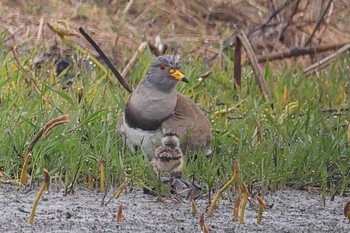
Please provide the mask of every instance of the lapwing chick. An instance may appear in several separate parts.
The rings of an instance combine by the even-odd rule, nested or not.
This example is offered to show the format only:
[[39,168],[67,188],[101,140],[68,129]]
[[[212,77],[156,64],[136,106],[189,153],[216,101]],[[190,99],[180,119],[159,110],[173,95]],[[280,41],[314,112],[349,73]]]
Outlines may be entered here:
[[151,161],[154,170],[157,174],[158,184],[157,190],[158,194],[157,201],[162,201],[161,196],[161,179],[160,174],[166,172],[170,173],[170,179],[168,184],[169,190],[174,178],[182,178],[183,159],[183,155],[182,151],[180,147],[179,139],[178,135],[174,132],[168,132],[163,135],[162,140],[162,145],[156,149]]

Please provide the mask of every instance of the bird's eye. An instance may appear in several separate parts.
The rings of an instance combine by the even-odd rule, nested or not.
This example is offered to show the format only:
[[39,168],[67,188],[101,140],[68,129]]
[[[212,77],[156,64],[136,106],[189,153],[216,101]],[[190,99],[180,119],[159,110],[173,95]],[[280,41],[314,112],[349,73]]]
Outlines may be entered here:
[[164,65],[160,65],[160,70],[164,71],[166,68]]

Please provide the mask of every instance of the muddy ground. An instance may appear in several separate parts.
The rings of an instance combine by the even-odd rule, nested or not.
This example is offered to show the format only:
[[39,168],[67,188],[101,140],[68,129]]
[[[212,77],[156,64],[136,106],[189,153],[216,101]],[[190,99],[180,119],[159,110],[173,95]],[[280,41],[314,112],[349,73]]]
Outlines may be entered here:
[[[163,203],[156,203],[154,196],[143,194],[141,189],[136,189],[131,192],[122,195],[120,199],[111,201],[107,206],[101,206],[103,194],[81,189],[73,195],[64,196],[62,191],[56,188],[51,188],[49,192],[45,193],[38,205],[34,226],[29,225],[28,221],[33,201],[37,193],[37,189],[27,192],[7,184],[0,184],[0,232],[200,232],[199,215],[193,217],[190,210],[192,204],[187,199],[178,204],[168,199]],[[271,206],[263,215],[263,220],[261,225],[256,224],[257,206],[248,206],[246,210],[246,216],[244,225],[231,221],[233,204],[228,200],[221,200],[213,216],[206,216],[206,222],[209,227],[210,232],[350,232],[350,224],[343,214],[343,207],[349,197],[336,197],[334,202],[327,198],[326,205],[322,206],[321,194],[317,192],[311,192],[296,190],[284,190],[269,193],[264,197]],[[125,207],[123,212],[125,219],[121,224],[116,221],[116,214],[120,203]],[[204,211],[208,204],[207,199],[201,199],[197,201],[199,211]],[[113,195],[110,191],[106,199]]]

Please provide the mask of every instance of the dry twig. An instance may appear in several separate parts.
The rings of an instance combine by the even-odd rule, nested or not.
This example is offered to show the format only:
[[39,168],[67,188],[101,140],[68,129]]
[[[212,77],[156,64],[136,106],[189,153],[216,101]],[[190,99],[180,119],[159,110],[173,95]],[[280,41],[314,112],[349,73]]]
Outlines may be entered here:
[[105,190],[105,177],[104,166],[103,161],[102,159],[98,159],[97,164],[97,168],[100,178],[100,192],[104,192]]
[[323,46],[317,46],[313,48],[298,48],[300,47],[295,48],[291,48],[290,50],[282,52],[268,54],[266,55],[261,55],[257,56],[257,59],[259,63],[263,62],[276,60],[306,55],[316,54],[321,52],[325,52],[331,50],[337,49],[345,45],[349,44],[349,42],[345,42],[347,43],[340,43]]
[[305,46],[309,45],[312,40],[314,36],[314,35],[320,26],[324,19],[324,17],[330,8],[332,4],[333,0],[330,0],[327,5],[326,8],[319,19],[313,31],[305,44]]
[[350,43],[345,45],[334,53],[321,60],[314,64],[304,69],[303,72],[305,76],[308,76],[323,68],[327,67],[330,62],[339,55],[349,50],[350,48]]
[[130,60],[128,64],[126,65],[121,74],[121,75],[125,80],[125,78],[129,72],[134,66],[137,60],[139,52],[140,53],[142,53],[147,46],[147,42],[142,42],[137,50],[134,54],[132,58]]
[[241,31],[238,35],[239,38],[244,48],[251,63],[253,70],[255,74],[256,80],[259,86],[265,97],[267,97],[270,101],[272,98],[271,94],[265,82],[261,68],[259,65],[257,58],[245,33],[243,32],[245,31]]
[[242,194],[241,203],[240,221],[240,224],[243,224],[244,223],[244,219],[245,213],[246,204],[249,198],[249,192],[247,187],[243,182],[241,185]]
[[287,0],[286,2],[273,12],[267,21],[261,25],[254,29],[250,32],[248,33],[248,37],[249,36],[253,33],[262,29],[264,30],[265,29],[269,26],[270,21],[274,18],[284,9],[291,3],[294,1],[292,0]]
[[204,215],[203,211],[200,216],[200,223],[201,229],[203,233],[209,233],[208,227],[207,226],[205,222]]
[[258,209],[257,224],[261,224],[262,218],[262,214],[264,209],[266,209],[266,204],[265,202],[260,196],[256,195],[256,197],[258,201],[259,205]]

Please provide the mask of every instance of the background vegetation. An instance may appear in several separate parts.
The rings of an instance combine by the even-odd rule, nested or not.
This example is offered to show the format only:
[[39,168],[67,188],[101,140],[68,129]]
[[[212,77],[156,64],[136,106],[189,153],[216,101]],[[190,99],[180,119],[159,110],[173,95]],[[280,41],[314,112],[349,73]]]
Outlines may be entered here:
[[[208,64],[194,55],[188,54],[182,59],[182,72],[190,78],[190,84],[179,84],[178,91],[189,96],[198,103],[211,121],[215,139],[213,155],[209,157],[199,154],[193,157],[186,157],[186,164],[184,170],[184,178],[188,180],[195,178],[204,188],[204,194],[219,187],[232,176],[234,159],[239,160],[244,181],[255,190],[262,190],[282,188],[288,186],[299,187],[312,187],[333,192],[337,190],[342,194],[348,191],[350,180],[350,160],[348,124],[345,120],[350,120],[349,105],[348,99],[350,94],[349,54],[341,56],[326,69],[313,76],[304,77],[300,65],[288,65],[278,70],[266,63],[264,71],[265,79],[273,95],[272,101],[265,100],[255,82],[254,74],[249,66],[245,66],[243,70],[241,88],[236,89],[232,86],[234,49],[229,48],[219,50],[220,62],[209,64],[213,74],[204,79],[200,76],[208,70]],[[29,167],[31,181],[41,178],[43,169],[47,168],[55,181],[67,187],[78,173],[78,186],[85,186],[87,177],[91,175],[98,183],[99,177],[97,166],[98,159],[103,159],[107,183],[114,186],[125,180],[135,183],[143,187],[153,185],[149,178],[154,176],[148,160],[141,154],[132,154],[120,144],[116,131],[116,125],[121,115],[128,93],[118,85],[113,84],[111,72],[107,74],[92,62],[79,50],[73,50],[73,64],[57,77],[55,73],[55,63],[53,59],[46,59],[38,65],[32,61],[45,51],[42,43],[35,48],[18,53],[6,49],[5,38],[9,37],[9,31],[3,31],[0,35],[0,127],[0,167],[4,180],[19,179],[23,158],[23,153],[31,140],[46,122],[53,118],[66,113],[70,115],[71,123],[54,128],[45,139],[40,140],[34,148]],[[139,54],[138,61],[129,75],[128,81],[134,88],[146,72],[155,56],[147,49]],[[75,81],[68,88],[64,88],[69,74]],[[120,53],[122,58],[129,58],[132,52],[128,49]]]
[[[249,67],[244,70],[242,87],[238,90],[234,89],[232,83],[232,53],[222,53],[223,61],[221,66],[215,66],[212,74],[200,84],[198,78],[206,69],[201,62],[184,60],[182,70],[191,80],[190,84],[180,84],[178,90],[193,98],[205,111],[212,122],[215,137],[214,154],[208,158],[199,154],[196,159],[188,157],[183,176],[188,179],[192,174],[206,186],[221,186],[232,174],[232,164],[235,159],[240,160],[243,177],[248,184],[264,188],[277,188],[292,184],[300,186],[307,184],[319,186],[323,188],[334,188],[338,184],[343,192],[350,181],[349,174],[350,167],[346,119],[350,119],[347,109],[347,94],[349,79],[349,56],[340,57],[333,65],[316,77],[304,78],[297,67],[274,71],[267,66],[265,72],[265,77],[273,93],[273,100],[269,103],[262,97]],[[59,80],[64,77],[54,77],[53,61],[44,62],[41,68],[32,67],[31,61],[39,50],[22,54],[16,60],[12,52],[6,53],[2,52],[0,56],[1,66],[0,71],[1,77],[0,90],[1,106],[0,119],[2,127],[0,145],[0,167],[8,179],[18,179],[23,159],[23,152],[30,141],[45,123],[63,113],[68,113],[72,122],[56,128],[35,146],[30,165],[30,173],[33,178],[40,176],[45,167],[60,181],[67,185],[71,183],[79,165],[79,184],[84,185],[87,175],[91,175],[98,181],[97,159],[104,159],[108,183],[114,184],[127,178],[136,183],[144,183],[151,170],[147,159],[141,154],[133,155],[123,149],[116,133],[116,125],[128,95],[121,87],[113,85],[102,71],[92,65],[90,72],[79,65],[83,57],[78,51],[75,57],[75,61],[70,69],[74,71],[74,83],[70,88],[63,90]],[[131,75],[134,87],[143,76],[154,57],[150,52],[142,53]]]

